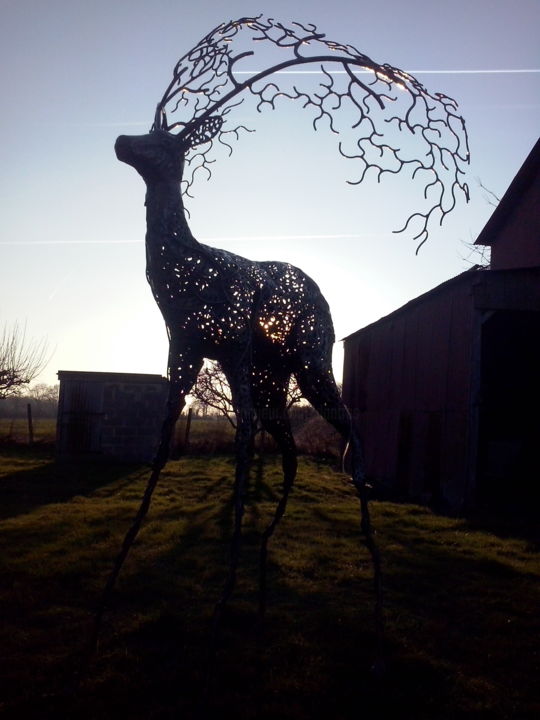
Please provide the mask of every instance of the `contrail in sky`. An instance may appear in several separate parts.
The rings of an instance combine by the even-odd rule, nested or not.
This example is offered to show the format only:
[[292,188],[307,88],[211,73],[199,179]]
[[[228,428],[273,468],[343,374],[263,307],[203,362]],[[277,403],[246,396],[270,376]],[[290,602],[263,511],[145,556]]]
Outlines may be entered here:
[[[252,241],[260,241],[303,240],[320,240],[343,239],[357,239],[372,236],[379,236],[383,233],[358,233],[356,234],[302,235],[283,235],[208,237],[199,239],[202,243],[211,242],[220,242],[239,241],[243,242]],[[38,246],[61,245],[102,245],[125,244],[143,244],[144,240],[73,240],[68,240],[8,241],[0,241],[0,246]]]
[[[407,70],[407,73],[414,76],[426,74],[431,75],[485,75],[526,74],[536,74],[540,73],[540,68],[513,68],[509,69],[429,69]],[[114,122],[90,123],[65,123],[69,125],[99,126],[106,127],[133,126],[139,127],[148,125],[148,121]],[[318,69],[316,70],[287,70],[277,71],[273,74],[288,75],[323,75],[322,71]],[[257,74],[262,71],[256,70],[238,70],[235,74],[248,76]],[[327,73],[331,75],[347,74],[345,70],[328,70]],[[369,70],[354,70],[354,74],[374,74]]]
[[[521,68],[519,69],[429,69],[407,70],[406,72],[412,75],[429,74],[517,74],[540,73],[540,68]],[[321,70],[285,70],[276,72],[273,74],[296,75],[314,75],[323,74]],[[235,71],[239,75],[254,75],[260,72],[256,70],[246,70],[242,71]],[[346,70],[329,70],[327,74],[346,74]],[[354,70],[355,74],[374,74],[369,70]]]
[[31,241],[24,240],[20,241],[0,241],[0,246],[39,246],[62,245],[90,245],[113,244],[136,244],[143,241],[135,240],[45,240]]

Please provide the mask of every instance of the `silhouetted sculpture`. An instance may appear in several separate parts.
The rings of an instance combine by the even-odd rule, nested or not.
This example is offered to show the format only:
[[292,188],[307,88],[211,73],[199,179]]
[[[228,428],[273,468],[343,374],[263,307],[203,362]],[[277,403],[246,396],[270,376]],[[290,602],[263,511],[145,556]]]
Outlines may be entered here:
[[[177,63],[172,81],[159,105],[150,134],[118,138],[115,148],[119,159],[135,168],[146,182],[147,233],[146,237],[147,277],[166,324],[170,342],[168,367],[170,388],[161,442],[143,502],[110,577],[98,617],[98,625],[108,595],[148,507],[160,470],[167,461],[171,432],[206,357],[219,362],[229,382],[237,421],[236,445],[235,516],[229,577],[215,615],[217,619],[234,586],[252,445],[255,416],[276,441],[283,455],[284,489],[274,517],[263,536],[261,552],[261,612],[264,608],[267,542],[283,514],[297,468],[296,451],[286,410],[286,390],[293,373],[305,397],[341,434],[352,450],[352,480],[361,501],[361,526],[373,560],[377,600],[377,629],[382,629],[379,555],[372,536],[360,442],[334,381],[330,362],[334,334],[329,308],[316,283],[297,268],[281,262],[255,262],[197,242],[186,223],[181,191],[185,162],[207,169],[214,139],[224,142],[228,132],[237,136],[241,126],[228,130],[224,127],[228,114],[238,103],[236,96],[246,91],[256,98],[258,109],[267,104],[273,107],[282,94],[316,110],[315,123],[325,117],[333,128],[332,111],[348,103],[358,114],[354,127],[360,135],[355,154],[341,153],[362,162],[361,180],[370,168],[378,173],[397,172],[407,165],[430,174],[425,186],[441,193],[431,210],[411,216],[420,218],[421,231],[416,237],[426,240],[428,222],[437,208],[442,218],[452,207],[444,209],[445,186],[440,169],[452,167],[450,194],[454,205],[456,187],[467,193],[467,186],[460,182],[459,162],[468,160],[468,153],[459,156],[465,140],[463,120],[454,114],[455,103],[441,95],[429,95],[413,77],[391,66],[380,66],[350,47],[328,41],[312,26],[295,25],[292,29],[259,17],[244,19],[219,26]],[[396,84],[411,98],[411,106],[402,119],[393,115],[385,121],[421,138],[428,151],[421,160],[406,159],[397,148],[382,143],[370,114],[395,100],[388,94]],[[291,58],[239,81],[236,64],[253,51],[233,55],[234,40],[247,31],[254,40],[265,41],[292,54]],[[323,94],[300,92],[295,86],[286,94],[264,79],[282,68],[312,62],[321,64]],[[176,109],[193,111],[187,120],[168,125],[164,107],[174,100]],[[338,62],[346,78],[346,88],[340,92],[325,65]],[[359,68],[373,71],[373,82],[365,85],[355,72]],[[425,127],[418,123],[418,110],[425,110]],[[368,145],[378,154],[378,162],[366,154]],[[450,148],[442,144],[445,129],[450,137]],[[377,164],[389,159],[391,168]],[[315,46],[314,55],[302,54]]]

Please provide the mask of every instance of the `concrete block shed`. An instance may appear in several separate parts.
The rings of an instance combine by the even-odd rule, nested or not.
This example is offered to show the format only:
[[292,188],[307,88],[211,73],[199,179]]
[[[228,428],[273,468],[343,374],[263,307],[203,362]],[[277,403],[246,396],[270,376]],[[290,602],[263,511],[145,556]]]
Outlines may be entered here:
[[61,457],[77,456],[110,458],[123,461],[151,461],[158,446],[162,420],[164,416],[168,387],[167,379],[159,375],[145,374],[70,371],[60,370],[58,374],[60,388],[57,427],[57,454]]

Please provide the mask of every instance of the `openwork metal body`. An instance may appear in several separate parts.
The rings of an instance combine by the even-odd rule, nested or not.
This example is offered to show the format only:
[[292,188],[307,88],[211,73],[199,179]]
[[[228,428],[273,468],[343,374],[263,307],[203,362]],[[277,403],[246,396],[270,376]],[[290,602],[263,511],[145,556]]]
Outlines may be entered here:
[[156,130],[145,136],[117,138],[116,148],[117,158],[136,168],[146,182],[147,236],[147,277],[166,324],[170,340],[169,361],[170,389],[167,420],[155,469],[161,468],[166,460],[170,433],[206,357],[219,362],[229,382],[237,421],[237,461],[235,502],[236,514],[231,573],[224,602],[232,589],[238,554],[243,506],[256,418],[274,438],[283,455],[284,494],[272,523],[264,535],[262,558],[266,558],[266,543],[285,509],[286,500],[296,473],[296,452],[287,412],[287,393],[290,377],[294,374],[303,395],[351,444],[355,468],[354,480],[359,492],[365,494],[359,443],[333,377],[331,362],[334,333],[329,308],[316,283],[298,268],[283,262],[256,262],[200,243],[193,237],[186,222],[180,190],[183,161],[177,139],[166,131]]
[[[460,165],[468,160],[463,121],[455,112],[455,103],[442,95],[430,95],[413,77],[391,66],[377,64],[348,45],[328,41],[312,26],[295,25],[291,28],[260,18],[245,18],[217,27],[177,63],[171,82],[157,108],[151,133],[141,136],[117,138],[117,158],[135,168],[146,182],[147,236],[147,277],[166,324],[170,340],[169,359],[170,390],[161,443],[142,505],[128,533],[105,592],[98,622],[116,577],[150,503],[151,495],[167,458],[171,431],[206,357],[219,362],[229,382],[237,421],[236,448],[235,517],[229,577],[216,613],[217,619],[234,586],[255,419],[273,436],[283,455],[284,490],[273,519],[263,536],[261,552],[261,611],[265,606],[266,545],[282,515],[296,474],[296,451],[286,409],[288,380],[294,375],[304,396],[341,434],[351,449],[352,479],[361,501],[363,532],[374,563],[377,627],[382,630],[379,555],[372,536],[360,443],[334,381],[330,362],[334,333],[329,308],[316,283],[299,269],[283,262],[256,262],[197,242],[187,225],[181,189],[188,193],[197,169],[208,169],[215,142],[228,144],[228,139],[238,136],[242,126],[228,127],[229,115],[247,93],[256,100],[258,111],[267,105],[273,109],[280,98],[295,100],[314,112],[313,125],[324,122],[336,133],[336,115],[343,110],[354,115],[348,131],[356,135],[355,150],[348,154],[340,142],[339,150],[360,165],[359,183],[369,171],[395,173],[408,168],[424,177],[425,197],[433,201],[427,210],[412,215],[407,223],[419,221],[418,239],[425,240],[428,225],[438,210],[440,219],[454,206],[456,189],[467,193]],[[310,63],[321,68],[320,91],[303,91],[295,85],[283,92],[270,77],[287,68]],[[241,61],[253,55],[253,49],[235,53],[236,41],[247,38],[288,56],[262,71],[240,71]],[[419,137],[422,147],[417,157],[384,137],[375,124],[379,122],[406,135],[409,140]],[[183,119],[169,124],[166,111],[182,113]],[[403,113],[381,116],[387,105],[394,105]]]

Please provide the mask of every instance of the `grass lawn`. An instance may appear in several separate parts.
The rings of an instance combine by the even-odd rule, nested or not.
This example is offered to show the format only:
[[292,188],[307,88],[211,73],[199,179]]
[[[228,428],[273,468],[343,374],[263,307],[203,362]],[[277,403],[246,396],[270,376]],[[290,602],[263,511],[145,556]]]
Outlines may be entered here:
[[421,506],[372,502],[373,519],[383,556],[386,616],[386,674],[378,680],[369,670],[374,650],[370,561],[360,537],[358,505],[345,477],[312,460],[302,460],[288,511],[270,546],[268,613],[263,629],[257,624],[257,569],[259,536],[275,505],[281,479],[278,462],[271,457],[254,469],[246,514],[242,562],[236,591],[225,614],[212,679],[206,688],[204,682],[213,608],[225,579],[232,518],[231,495],[233,468],[230,458],[189,457],[168,464],[144,525],[121,574],[110,611],[106,615],[98,654],[85,665],[84,652],[94,609],[112,562],[139,502],[148,474],[144,467],[57,465],[45,449],[8,449],[0,452],[1,664],[0,717],[26,718],[168,718],[217,717],[294,719],[329,718],[538,718],[539,639],[539,550],[531,538],[504,536],[473,528],[466,520],[437,516]]

